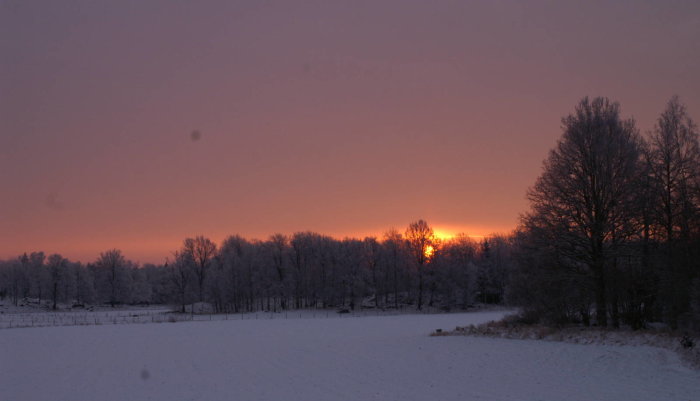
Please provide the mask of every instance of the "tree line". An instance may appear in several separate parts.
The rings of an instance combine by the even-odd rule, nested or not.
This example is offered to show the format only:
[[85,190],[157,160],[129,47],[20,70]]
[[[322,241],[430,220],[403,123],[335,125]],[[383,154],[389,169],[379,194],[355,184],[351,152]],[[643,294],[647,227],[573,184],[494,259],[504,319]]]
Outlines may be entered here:
[[70,261],[56,254],[47,257],[41,252],[24,254],[15,259],[0,262],[0,296],[17,305],[31,302],[48,304],[54,309],[61,304],[175,304],[182,312],[189,303],[202,302],[209,303],[215,312],[276,311],[305,308],[392,308],[413,307],[421,310],[426,306],[446,310],[466,308],[476,302],[498,303],[504,299],[512,243],[508,237],[496,235],[478,242],[463,234],[444,241],[439,240],[427,222],[420,220],[409,225],[403,233],[393,230],[386,232],[382,238],[338,239],[312,232],[299,232],[290,236],[276,234],[263,241],[246,239],[237,235],[228,237],[219,245],[202,236],[187,238],[168,261],[160,265],[146,264],[140,266],[128,260],[116,249],[103,252],[96,261],[86,264]]
[[515,263],[508,289],[508,300],[524,307],[523,318],[560,324],[575,323],[619,326],[623,324],[640,329],[650,322],[667,322],[672,328],[700,329],[700,152],[698,144],[698,128],[677,96],[673,97],[658,118],[653,129],[642,137],[633,119],[622,118],[619,104],[606,98],[582,99],[571,114],[562,119],[562,136],[544,162],[542,173],[527,194],[532,208],[522,216],[520,224],[513,237]]
[[391,229],[382,238],[338,239],[312,232],[299,232],[290,236],[276,234],[263,241],[231,236],[218,245],[204,237],[188,238],[165,264],[139,266],[125,259],[119,250],[107,250],[95,261],[85,265],[39,252],[0,262],[0,296],[18,304],[22,299],[50,300],[53,307],[59,302],[124,304],[172,303],[184,310],[187,304],[206,301],[218,312],[231,312],[309,308],[367,307],[386,308],[413,307],[466,308],[475,303],[506,303],[520,307],[523,321],[641,328],[652,322],[666,322],[670,327],[700,330],[700,150],[698,128],[677,96],[672,98],[658,117],[654,127],[643,136],[632,118],[622,118],[620,104],[605,98],[582,98],[572,113],[562,118],[562,135],[543,163],[542,173],[527,193],[530,206],[511,235],[495,235],[478,242],[463,234],[441,242],[423,219],[410,224],[403,233]]

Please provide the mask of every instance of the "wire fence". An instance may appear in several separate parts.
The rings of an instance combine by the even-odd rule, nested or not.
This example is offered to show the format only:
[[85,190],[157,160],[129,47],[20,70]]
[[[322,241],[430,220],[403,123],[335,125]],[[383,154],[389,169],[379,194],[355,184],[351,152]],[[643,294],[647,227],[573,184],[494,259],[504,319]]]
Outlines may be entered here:
[[218,313],[181,313],[168,310],[137,310],[103,311],[55,312],[9,313],[0,314],[0,329],[38,327],[65,326],[112,325],[123,324],[168,323],[203,321],[252,320],[298,319],[339,318],[353,318],[375,316],[392,316],[418,313],[427,314],[446,313],[435,309],[425,309],[421,311],[411,308],[395,310],[365,309],[360,310],[339,312],[334,310],[294,310],[278,312]]

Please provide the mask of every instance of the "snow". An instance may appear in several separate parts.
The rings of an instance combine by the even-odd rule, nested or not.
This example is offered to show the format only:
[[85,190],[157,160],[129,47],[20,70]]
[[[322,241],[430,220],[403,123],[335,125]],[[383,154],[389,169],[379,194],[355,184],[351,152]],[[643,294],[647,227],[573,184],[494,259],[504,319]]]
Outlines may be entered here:
[[430,337],[429,332],[498,319],[504,312],[482,312],[463,314],[406,315],[370,317],[225,320],[194,322],[28,328],[0,330],[0,400],[47,400],[321,400],[698,400],[700,393],[700,372],[686,368],[672,351],[645,346],[586,345],[528,340],[513,340],[464,336]]

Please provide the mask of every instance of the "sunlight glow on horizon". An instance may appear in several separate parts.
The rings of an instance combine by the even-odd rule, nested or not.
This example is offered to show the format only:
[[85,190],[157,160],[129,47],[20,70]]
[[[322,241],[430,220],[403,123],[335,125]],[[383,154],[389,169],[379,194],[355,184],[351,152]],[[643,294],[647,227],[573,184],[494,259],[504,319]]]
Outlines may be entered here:
[[[0,255],[0,259],[13,259],[25,253],[43,252],[47,255],[57,253],[72,260],[87,263],[95,261],[101,253],[113,249],[121,250],[125,258],[141,265],[150,263],[157,264],[163,263],[168,259],[172,259],[173,252],[178,250],[185,239],[202,235],[212,240],[219,246],[230,236],[239,235],[249,241],[264,241],[278,232],[272,232],[266,235],[248,235],[234,231],[226,233],[216,232],[193,231],[179,238],[174,235],[169,235],[154,239],[145,240],[141,239],[126,239],[113,236],[98,238],[70,238],[66,237],[51,246],[43,248],[30,247],[19,249],[14,253]],[[497,233],[508,234],[506,230],[468,230],[461,226],[453,226],[441,224],[432,227],[436,238],[441,242],[450,241],[462,235],[478,242]],[[361,240],[372,236],[382,242],[385,233],[391,229],[382,230],[378,232],[368,231],[357,232],[352,234],[326,233],[317,230],[308,229],[281,233],[289,238],[296,233],[309,231],[322,235],[327,235],[337,240],[350,239],[356,239]],[[470,232],[488,232],[491,234],[466,234]],[[404,235],[404,229],[397,229],[399,234]]]
[[460,236],[464,236],[471,239],[479,241],[490,237],[494,235],[505,234],[512,232],[512,229],[504,232],[497,230],[473,230],[480,232],[479,234],[472,234],[472,230],[458,229],[440,226],[433,228],[434,233],[436,238],[442,241],[448,241]]

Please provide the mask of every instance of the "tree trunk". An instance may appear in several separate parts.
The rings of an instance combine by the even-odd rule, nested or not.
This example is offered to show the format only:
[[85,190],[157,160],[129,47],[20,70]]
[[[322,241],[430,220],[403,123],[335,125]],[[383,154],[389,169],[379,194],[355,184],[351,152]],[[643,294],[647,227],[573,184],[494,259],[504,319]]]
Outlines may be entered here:
[[601,262],[597,262],[595,267],[596,285],[596,319],[599,326],[603,327],[607,327],[606,289],[605,282],[605,278],[603,272],[603,267]]
[[395,309],[399,310],[398,295],[398,268],[396,264],[395,262],[393,268],[394,276],[394,294],[395,298],[394,299]]
[[423,273],[422,268],[419,264],[418,271],[419,281],[419,285],[418,302],[417,309],[420,310],[422,309],[423,287]]
[[52,309],[55,310],[57,309],[57,288],[58,284],[59,283],[55,282],[53,284],[53,304]]

